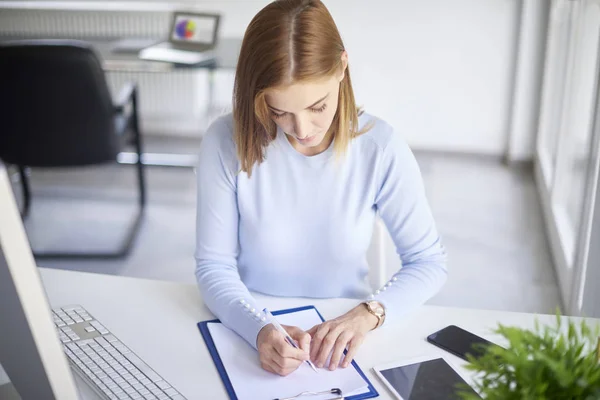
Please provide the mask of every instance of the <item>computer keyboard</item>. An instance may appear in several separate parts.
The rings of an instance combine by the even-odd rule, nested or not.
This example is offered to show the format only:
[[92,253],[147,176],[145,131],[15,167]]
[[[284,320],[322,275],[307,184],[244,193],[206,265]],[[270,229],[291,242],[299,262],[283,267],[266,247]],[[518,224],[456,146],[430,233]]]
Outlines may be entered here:
[[98,321],[79,305],[73,305],[52,310],[54,321],[65,351],[73,369],[105,399],[116,400],[134,399],[157,400],[186,400],[183,396],[126,346]]

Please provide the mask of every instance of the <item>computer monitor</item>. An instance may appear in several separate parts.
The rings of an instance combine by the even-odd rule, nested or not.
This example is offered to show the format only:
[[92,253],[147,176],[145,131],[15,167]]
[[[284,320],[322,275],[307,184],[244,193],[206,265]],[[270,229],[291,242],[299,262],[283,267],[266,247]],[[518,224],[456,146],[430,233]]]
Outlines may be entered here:
[[57,399],[63,400],[79,399],[78,390],[69,365],[55,329],[49,305],[29,244],[13,194],[7,170],[4,164],[0,161],[0,362],[22,400]]

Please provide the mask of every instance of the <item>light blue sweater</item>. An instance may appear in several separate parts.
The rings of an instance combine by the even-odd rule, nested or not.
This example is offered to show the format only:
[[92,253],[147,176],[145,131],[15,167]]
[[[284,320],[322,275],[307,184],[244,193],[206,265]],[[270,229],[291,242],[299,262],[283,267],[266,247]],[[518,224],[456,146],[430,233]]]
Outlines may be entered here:
[[[446,280],[445,252],[435,227],[416,160],[403,138],[386,123],[365,113],[359,119],[361,127],[372,120],[373,127],[366,133],[352,140],[344,158],[336,160],[332,145],[323,153],[309,157],[296,152],[281,130],[266,151],[266,161],[254,167],[251,178],[241,171],[233,139],[233,122],[231,113],[221,117],[211,124],[202,142],[197,175],[198,192],[197,209],[196,275],[200,290],[207,306],[221,321],[255,347],[258,331],[270,321],[260,312],[263,308],[252,296],[248,290],[279,296],[322,298],[344,297],[365,300],[373,297],[386,308],[386,320],[380,330],[394,324],[404,314],[415,309],[436,293]],[[403,266],[383,288],[372,294],[367,281],[368,267],[366,256],[377,212],[383,220],[393,239]]]

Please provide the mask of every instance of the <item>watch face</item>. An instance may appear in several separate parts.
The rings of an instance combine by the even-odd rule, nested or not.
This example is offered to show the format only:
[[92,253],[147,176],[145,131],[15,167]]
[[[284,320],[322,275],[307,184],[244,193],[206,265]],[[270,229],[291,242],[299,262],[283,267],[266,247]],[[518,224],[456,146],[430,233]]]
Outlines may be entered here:
[[375,310],[376,313],[380,315],[382,315],[384,311],[383,310],[381,307],[377,307]]

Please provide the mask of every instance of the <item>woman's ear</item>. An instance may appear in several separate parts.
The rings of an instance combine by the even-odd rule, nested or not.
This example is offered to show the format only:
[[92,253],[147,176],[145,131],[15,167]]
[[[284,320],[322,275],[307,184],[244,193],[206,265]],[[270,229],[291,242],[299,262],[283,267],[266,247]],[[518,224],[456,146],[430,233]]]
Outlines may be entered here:
[[340,83],[343,79],[344,79],[346,70],[348,65],[348,54],[346,50],[344,50],[341,56],[342,68],[339,78],[338,77]]

